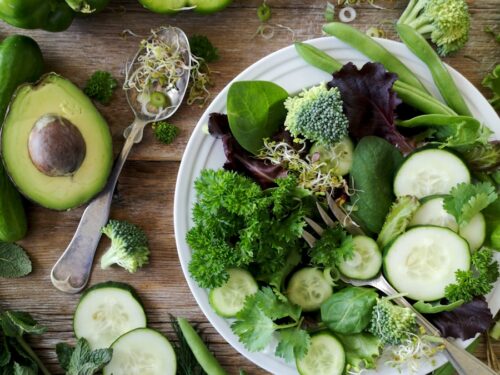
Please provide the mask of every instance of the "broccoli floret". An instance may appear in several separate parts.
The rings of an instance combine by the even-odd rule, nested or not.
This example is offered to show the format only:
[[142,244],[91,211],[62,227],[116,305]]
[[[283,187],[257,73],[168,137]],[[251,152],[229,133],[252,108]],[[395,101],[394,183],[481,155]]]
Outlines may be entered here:
[[126,221],[113,220],[109,220],[108,224],[101,229],[102,233],[111,239],[111,246],[101,259],[101,268],[106,269],[114,263],[124,268],[131,273],[135,272],[141,267],[148,262],[149,254],[148,240],[143,230],[137,226]]
[[377,304],[373,307],[371,322],[368,329],[370,333],[379,338],[382,343],[390,345],[398,345],[408,339],[410,334],[416,333],[418,326],[416,322],[415,315],[409,308],[401,307],[393,304],[390,297],[377,298]]
[[174,125],[169,123],[165,121],[160,121],[162,122],[157,122],[152,125],[153,132],[156,139],[164,144],[168,144],[172,143],[179,133],[179,128]]
[[103,71],[96,71],[87,81],[85,86],[83,90],[86,95],[98,101],[103,104],[108,104],[110,101],[114,91],[118,85],[117,81],[109,72]]
[[348,120],[346,116],[343,112],[343,102],[339,90],[335,88],[328,89],[324,83],[304,91],[297,96],[288,98],[284,104],[288,112],[285,121],[285,127],[293,136],[298,137],[302,136],[312,141],[318,141],[327,144],[331,144],[339,141],[347,135],[348,129]]
[[468,40],[470,24],[470,16],[468,10],[468,6],[465,0],[411,0],[397,23],[407,24],[415,29],[426,38],[430,38],[432,42],[436,44],[440,55],[445,56],[452,52],[459,50]]

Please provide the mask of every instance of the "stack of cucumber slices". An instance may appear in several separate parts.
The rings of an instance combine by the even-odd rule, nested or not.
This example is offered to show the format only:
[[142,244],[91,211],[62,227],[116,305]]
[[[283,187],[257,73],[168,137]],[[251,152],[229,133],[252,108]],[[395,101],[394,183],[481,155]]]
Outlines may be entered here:
[[147,327],[147,318],[141,302],[135,291],[127,284],[115,282],[104,282],[96,285],[88,289],[82,296],[75,312],[74,319],[74,331],[77,338],[85,338],[89,343],[92,349],[107,348],[113,348],[112,360],[103,370],[103,375],[128,375],[132,374],[151,375],[175,375],[177,366],[175,352],[168,339],[159,332]]

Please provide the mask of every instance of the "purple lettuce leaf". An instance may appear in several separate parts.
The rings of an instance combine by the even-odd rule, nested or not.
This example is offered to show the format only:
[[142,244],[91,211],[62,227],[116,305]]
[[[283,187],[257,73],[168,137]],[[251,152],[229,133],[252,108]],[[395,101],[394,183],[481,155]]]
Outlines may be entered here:
[[382,64],[376,63],[366,63],[360,70],[352,63],[347,63],[337,72],[333,74],[333,79],[328,83],[328,87],[338,87],[344,104],[343,109],[349,121],[349,135],[356,140],[371,135],[381,137],[400,149],[405,154],[411,152],[414,148],[410,141],[403,136],[395,127],[396,107],[402,102],[392,90],[392,86],[397,79],[397,75],[386,71]]

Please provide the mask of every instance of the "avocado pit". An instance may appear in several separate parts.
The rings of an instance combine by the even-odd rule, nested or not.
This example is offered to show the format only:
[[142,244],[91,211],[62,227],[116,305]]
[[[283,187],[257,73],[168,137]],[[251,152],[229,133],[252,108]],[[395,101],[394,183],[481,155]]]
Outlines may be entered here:
[[54,114],[46,114],[38,119],[35,123],[30,133],[28,141],[28,149],[31,160],[35,167],[41,172],[48,176],[55,177],[71,175],[77,171],[81,165],[86,155],[86,146],[85,141],[80,131],[74,124],[64,117]]

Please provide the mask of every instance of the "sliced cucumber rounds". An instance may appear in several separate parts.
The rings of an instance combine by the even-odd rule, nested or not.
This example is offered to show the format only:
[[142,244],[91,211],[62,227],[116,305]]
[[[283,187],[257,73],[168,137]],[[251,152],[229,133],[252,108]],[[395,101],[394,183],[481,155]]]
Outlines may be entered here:
[[354,250],[353,257],[340,263],[338,266],[340,272],[346,276],[356,279],[362,279],[364,280],[372,278],[377,275],[382,265],[382,256],[377,244],[372,238],[365,236],[355,236],[353,239],[353,246]]
[[411,195],[415,196],[419,199],[430,195],[441,194],[447,194],[456,185],[463,182],[470,183],[470,173],[463,161],[455,155],[447,151],[436,149],[426,149],[412,154],[407,158],[400,168],[396,175],[394,182],[394,192],[396,196]]
[[436,197],[428,200],[420,206],[413,216],[409,226],[424,225],[434,225],[448,228],[456,232],[458,229],[458,225],[454,217],[445,210],[443,206],[443,197]]
[[287,290],[287,296],[291,302],[300,306],[305,312],[318,310],[323,302],[332,295],[332,285],[325,277],[322,271],[315,268],[306,267],[293,274],[289,282]]
[[103,348],[107,348],[119,337],[123,334],[137,328],[146,326],[146,316],[143,308],[135,292],[129,285],[115,282],[105,282],[94,286],[88,289],[82,296],[75,312],[74,319],[74,331],[77,338],[83,337],[87,339],[92,349]]
[[127,333],[121,336],[112,344],[113,354],[111,362],[103,369],[103,375],[130,375],[134,374],[147,375],[175,375],[177,366],[175,353],[171,344],[163,335],[155,330],[147,328],[138,328]]
[[339,375],[343,374],[345,363],[345,351],[339,340],[329,333],[318,333],[312,337],[309,349],[305,357],[296,361],[297,369],[301,375]]
[[485,219],[482,213],[477,213],[479,214],[474,215],[470,221],[465,225],[459,228],[458,234],[468,241],[471,251],[474,251],[480,248],[484,242],[486,238],[486,224]]
[[229,318],[234,316],[243,308],[246,297],[255,294],[258,290],[258,286],[252,275],[248,271],[241,269],[234,268],[228,270],[229,276],[227,283],[220,287],[211,290],[209,294],[209,302],[218,315]]
[[398,237],[389,247],[384,258],[384,273],[391,284],[401,293],[406,293],[408,297],[415,300],[432,301],[444,297],[445,286],[455,282],[455,272],[460,269],[467,271],[470,267],[470,255],[468,243],[457,234],[449,229],[435,226],[414,227]]
[[323,164],[320,169],[324,173],[330,172],[336,175],[342,176],[348,174],[352,168],[354,146],[349,137],[345,137],[340,141],[336,143],[327,145],[317,142],[311,147],[309,154],[311,158],[319,157],[318,161]]

